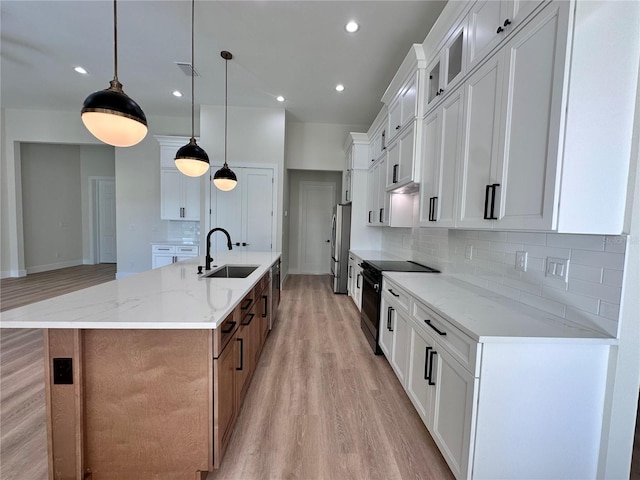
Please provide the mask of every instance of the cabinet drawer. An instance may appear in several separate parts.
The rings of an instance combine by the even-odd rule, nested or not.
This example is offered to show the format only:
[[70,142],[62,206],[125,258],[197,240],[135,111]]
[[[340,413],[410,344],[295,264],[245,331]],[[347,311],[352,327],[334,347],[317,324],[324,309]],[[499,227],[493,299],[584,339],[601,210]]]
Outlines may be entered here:
[[199,253],[199,247],[197,246],[175,246],[175,252],[178,254],[187,255],[191,254],[197,256]]
[[213,331],[213,355],[214,359],[218,359],[238,328],[240,323],[240,307],[236,307],[232,313],[228,315],[224,321]]
[[414,301],[412,308],[412,317],[419,327],[434,338],[459,362],[474,376],[478,376],[479,363],[477,359],[480,349],[477,342],[420,302]]
[[383,294],[387,300],[389,304],[390,304],[398,309],[403,311],[408,314],[410,313],[409,305],[410,303],[410,297],[403,289],[399,287],[395,284],[383,278]]
[[173,254],[176,252],[176,247],[173,245],[152,245],[152,253],[156,253]]

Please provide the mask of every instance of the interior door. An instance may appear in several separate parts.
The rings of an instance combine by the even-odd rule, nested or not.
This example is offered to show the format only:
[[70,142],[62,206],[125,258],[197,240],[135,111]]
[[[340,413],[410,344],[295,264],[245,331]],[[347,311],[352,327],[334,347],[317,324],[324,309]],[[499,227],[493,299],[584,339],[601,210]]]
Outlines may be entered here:
[[117,259],[116,248],[116,215],[115,192],[115,180],[100,180],[97,182],[98,190],[98,255],[100,263],[116,263]]
[[[233,167],[238,179],[238,184],[233,190],[225,192],[211,186],[211,228],[218,227],[226,229],[230,234],[234,251],[272,251],[273,215],[273,170],[266,168]],[[213,252],[227,251],[227,239],[222,233],[215,233],[211,240]]]
[[[301,259],[299,263],[302,274],[330,274],[328,260],[331,256],[330,249],[330,242],[326,242],[331,239],[332,212],[336,199],[336,185],[331,182],[301,182],[300,198],[301,198],[300,246],[299,250]],[[343,261],[349,261],[346,257]]]

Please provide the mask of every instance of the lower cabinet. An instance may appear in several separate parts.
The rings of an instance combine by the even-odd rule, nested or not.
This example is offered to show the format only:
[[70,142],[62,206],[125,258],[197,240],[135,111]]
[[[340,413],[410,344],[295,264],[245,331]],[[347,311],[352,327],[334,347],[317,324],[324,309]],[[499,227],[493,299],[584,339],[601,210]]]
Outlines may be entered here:
[[361,259],[353,254],[349,254],[348,284],[348,293],[360,311],[362,307],[362,268],[360,265],[362,261]]
[[480,343],[431,309],[420,299],[407,294],[400,286],[384,277],[380,319],[380,346],[455,477],[461,479],[598,478],[598,459],[605,408],[605,395],[610,345],[596,343],[577,338],[514,338],[496,333],[496,340],[486,336]]
[[267,273],[220,327],[218,336],[233,331],[233,337],[226,342],[221,353],[213,362],[214,408],[214,467],[218,468],[228,445],[236,419],[240,412],[269,330],[269,310],[270,306],[269,289],[269,273]]
[[158,268],[190,258],[198,257],[199,252],[199,247],[194,245],[168,244],[152,244],[152,268]]

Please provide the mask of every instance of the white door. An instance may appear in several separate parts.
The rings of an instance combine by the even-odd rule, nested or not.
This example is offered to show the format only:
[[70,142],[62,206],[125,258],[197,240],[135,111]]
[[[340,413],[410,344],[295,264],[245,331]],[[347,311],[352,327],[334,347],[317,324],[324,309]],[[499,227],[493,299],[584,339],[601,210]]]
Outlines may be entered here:
[[[223,228],[230,233],[234,251],[272,251],[273,215],[273,170],[266,168],[257,168],[233,167],[238,179],[238,184],[233,190],[225,192],[211,186],[211,215],[210,222],[211,228],[218,227]],[[211,239],[211,252],[227,251],[227,240],[225,235],[221,233],[214,233]]]
[[115,190],[115,180],[100,180],[97,182],[98,190],[98,250],[99,254],[98,257],[100,263],[116,263],[117,256],[116,253],[116,213]]
[[301,182],[300,191],[301,205],[300,238],[300,259],[299,263],[302,274],[330,274],[330,244],[327,240],[331,240],[332,212],[336,197],[336,187],[334,183],[324,182]]

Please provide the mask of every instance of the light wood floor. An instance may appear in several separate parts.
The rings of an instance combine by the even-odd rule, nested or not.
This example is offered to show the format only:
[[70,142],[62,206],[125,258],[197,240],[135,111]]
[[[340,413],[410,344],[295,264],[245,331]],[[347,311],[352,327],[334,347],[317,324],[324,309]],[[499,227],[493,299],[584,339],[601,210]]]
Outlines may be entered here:
[[[330,293],[328,278],[321,276],[290,276],[283,290],[278,322],[267,341],[230,445],[220,470],[209,475],[208,480],[229,479],[377,479],[407,478],[424,479],[447,479],[453,477],[384,357],[373,356],[360,331],[357,310],[348,297]],[[46,480],[47,474],[42,338],[41,330],[0,329],[0,478],[4,480]],[[33,302],[42,299],[35,293],[29,296]],[[79,282],[76,288],[89,285]]]
[[443,479],[454,478],[384,357],[374,356],[360,329],[358,310],[348,296],[332,294],[327,276],[289,276],[283,292],[278,322],[268,338],[229,447],[219,471],[209,474],[208,480],[229,479]]
[[0,311],[7,310],[57,296],[77,290],[89,287],[115,279],[116,264],[99,264],[95,265],[83,265],[48,271],[40,273],[30,274],[25,277],[13,278],[0,279]]

